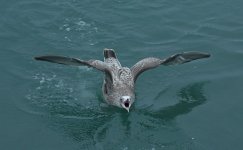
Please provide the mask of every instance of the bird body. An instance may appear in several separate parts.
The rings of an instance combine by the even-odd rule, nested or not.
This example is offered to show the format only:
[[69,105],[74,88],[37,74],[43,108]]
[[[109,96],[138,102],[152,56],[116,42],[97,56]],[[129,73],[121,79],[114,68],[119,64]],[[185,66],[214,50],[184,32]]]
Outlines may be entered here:
[[114,51],[109,49],[105,49],[104,52],[104,61],[110,69],[110,74],[105,73],[105,76],[102,88],[102,92],[105,100],[108,104],[120,107],[121,108],[125,108],[128,112],[135,99],[134,88],[134,82],[131,70],[127,67],[122,67],[119,61],[116,56]]
[[104,49],[104,61],[96,60],[91,59],[91,60],[86,61],[74,58],[59,56],[50,55],[46,56],[35,57],[36,60],[47,61],[61,64],[78,66],[83,65],[89,66],[101,71],[105,74],[103,83],[102,88],[103,97],[107,104],[115,106],[126,109],[129,113],[130,108],[135,100],[135,83],[139,75],[145,71],[151,69],[155,68],[161,65],[173,65],[186,63],[197,59],[206,58],[210,56],[210,55],[206,53],[196,52],[188,52],[176,54],[169,57],[165,59],[163,59],[152,57],[145,58],[139,61],[133,66],[130,68],[126,67],[122,67],[113,49]]

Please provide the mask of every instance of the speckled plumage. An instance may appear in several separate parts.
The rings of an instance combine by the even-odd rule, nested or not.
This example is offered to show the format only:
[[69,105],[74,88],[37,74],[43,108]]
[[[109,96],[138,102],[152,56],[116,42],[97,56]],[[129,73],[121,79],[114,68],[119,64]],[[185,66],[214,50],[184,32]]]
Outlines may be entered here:
[[130,104],[132,104],[134,101],[135,96],[134,91],[134,82],[132,74],[130,69],[126,67],[122,67],[120,63],[117,58],[111,57],[109,58],[105,58],[104,62],[106,63],[109,68],[110,72],[110,75],[106,73],[102,89],[103,93],[103,95],[107,103],[115,106],[122,107],[121,103],[120,102],[120,98],[123,96],[130,96],[131,98]]
[[197,59],[206,58],[210,56],[210,55],[206,53],[196,52],[188,52],[176,54],[169,57],[165,59],[161,59],[153,57],[144,58],[138,62],[130,68],[126,67],[122,67],[120,63],[115,54],[114,50],[110,49],[104,49],[104,61],[96,60],[91,60],[93,59],[87,61],[74,58],[59,56],[45,56],[35,57],[36,60],[47,61],[61,64],[78,66],[83,65],[89,66],[101,71],[105,74],[102,90],[103,95],[106,102],[111,105],[126,109],[129,113],[130,106],[134,103],[135,97],[134,91],[135,89],[135,83],[139,75],[145,71],[162,65],[173,65],[186,63]]

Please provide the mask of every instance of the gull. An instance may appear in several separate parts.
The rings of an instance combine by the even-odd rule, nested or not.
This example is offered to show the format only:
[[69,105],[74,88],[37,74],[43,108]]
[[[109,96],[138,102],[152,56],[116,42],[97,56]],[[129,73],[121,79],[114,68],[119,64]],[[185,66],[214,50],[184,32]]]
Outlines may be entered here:
[[210,57],[210,54],[206,53],[193,51],[178,53],[164,59],[153,57],[148,57],[143,59],[139,61],[134,65],[130,68],[122,66],[119,61],[114,50],[105,48],[103,52],[104,56],[104,61],[96,60],[92,59],[88,60],[83,60],[76,58],[67,57],[52,55],[48,55],[35,57],[36,60],[45,61],[61,64],[68,65],[79,66],[83,66],[83,65],[94,68],[104,73],[104,78],[103,82],[102,91],[104,99],[107,104],[119,107],[125,109],[128,113],[135,100],[135,83],[138,78],[142,73],[146,71],[157,67],[161,65],[167,66],[170,65],[175,65],[182,64],[198,59],[206,58]]

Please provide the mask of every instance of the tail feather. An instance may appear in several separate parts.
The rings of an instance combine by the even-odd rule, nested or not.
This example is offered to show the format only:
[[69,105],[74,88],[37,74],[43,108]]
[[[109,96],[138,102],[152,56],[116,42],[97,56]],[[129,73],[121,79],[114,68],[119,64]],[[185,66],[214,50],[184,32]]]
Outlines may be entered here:
[[113,58],[117,58],[114,50],[112,49],[104,49],[104,57],[105,59],[113,57]]

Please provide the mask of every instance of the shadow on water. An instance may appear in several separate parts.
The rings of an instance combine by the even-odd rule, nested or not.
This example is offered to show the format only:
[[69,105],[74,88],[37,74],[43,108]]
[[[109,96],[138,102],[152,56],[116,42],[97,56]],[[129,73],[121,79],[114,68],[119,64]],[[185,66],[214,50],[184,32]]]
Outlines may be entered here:
[[191,84],[180,89],[177,94],[179,101],[177,104],[162,108],[156,111],[152,109],[153,105],[145,109],[133,108],[133,110],[129,113],[121,109],[109,106],[107,107],[101,107],[98,105],[102,102],[102,97],[100,92],[93,98],[87,98],[93,103],[85,103],[78,101],[77,103],[75,96],[73,96],[72,90],[67,90],[70,88],[69,85],[62,84],[62,88],[58,90],[54,83],[60,81],[53,79],[49,79],[49,83],[41,86],[29,96],[29,100],[31,100],[31,104],[35,109],[45,116],[47,116],[50,121],[50,127],[58,132],[62,131],[64,135],[72,139],[83,149],[163,149],[195,149],[195,145],[192,139],[177,126],[176,119],[177,116],[188,113],[194,109],[197,106],[202,104],[207,100],[203,94],[203,87],[206,82]]
[[161,110],[154,112],[144,113],[146,114],[154,117],[159,118],[163,120],[171,120],[180,115],[188,113],[195,107],[202,104],[206,101],[206,97],[203,94],[203,86],[207,83],[205,82],[201,83],[196,83],[188,85],[187,86],[182,88],[177,94],[180,99],[178,103],[174,105],[166,107]]

